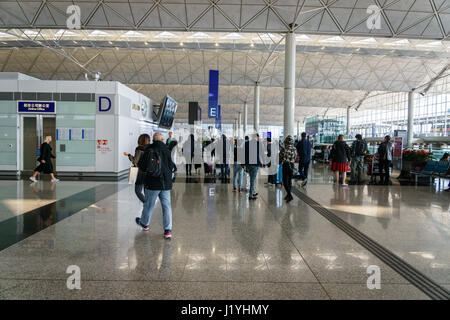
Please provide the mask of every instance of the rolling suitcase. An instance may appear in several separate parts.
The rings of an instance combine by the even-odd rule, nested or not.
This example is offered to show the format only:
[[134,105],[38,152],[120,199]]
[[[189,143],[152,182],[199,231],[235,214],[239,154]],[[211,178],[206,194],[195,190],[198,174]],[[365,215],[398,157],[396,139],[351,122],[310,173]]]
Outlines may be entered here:
[[211,175],[213,172],[213,166],[212,164],[204,163],[204,169],[205,175]]
[[282,168],[283,168],[282,164],[279,164],[278,167],[276,177],[276,185],[281,185],[282,183],[282,176],[283,176],[282,172]]

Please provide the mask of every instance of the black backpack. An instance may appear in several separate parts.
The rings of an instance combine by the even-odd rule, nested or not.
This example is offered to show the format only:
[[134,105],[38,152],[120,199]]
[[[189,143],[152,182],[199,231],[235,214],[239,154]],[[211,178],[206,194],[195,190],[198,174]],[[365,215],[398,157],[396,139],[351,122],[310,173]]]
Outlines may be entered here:
[[366,148],[365,147],[365,141],[361,140],[359,140],[355,142],[355,150],[352,150],[353,156],[364,156],[364,152]]
[[146,178],[161,178],[162,174],[161,157],[159,152],[153,148],[148,148],[150,149],[146,150],[144,154],[139,161],[138,167],[145,173]]

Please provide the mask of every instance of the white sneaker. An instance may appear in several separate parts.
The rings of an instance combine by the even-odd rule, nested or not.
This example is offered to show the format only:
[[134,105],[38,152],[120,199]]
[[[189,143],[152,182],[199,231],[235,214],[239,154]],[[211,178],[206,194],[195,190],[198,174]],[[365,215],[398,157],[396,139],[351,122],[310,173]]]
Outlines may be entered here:
[[348,187],[348,184],[342,184],[342,187]]
[[33,182],[37,182],[37,179],[33,177],[28,178]]
[[61,181],[60,180],[56,178],[54,179],[52,179],[51,182],[54,183]]

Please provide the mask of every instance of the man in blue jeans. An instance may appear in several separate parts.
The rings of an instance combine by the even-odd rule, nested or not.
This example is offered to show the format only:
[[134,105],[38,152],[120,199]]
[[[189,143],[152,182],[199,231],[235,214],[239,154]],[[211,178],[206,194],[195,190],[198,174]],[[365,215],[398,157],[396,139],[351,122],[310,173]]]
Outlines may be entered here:
[[[172,236],[172,217],[171,202],[172,174],[174,165],[171,159],[171,154],[168,148],[164,142],[164,136],[160,133],[155,133],[153,139],[153,143],[145,148],[144,153],[140,160],[138,165],[141,170],[146,173],[145,182],[145,202],[141,216],[136,218],[136,223],[143,228],[143,230],[148,231],[153,211],[158,196],[162,207],[163,219],[164,237],[169,240]],[[150,174],[150,168],[154,169],[156,165],[159,169],[155,171],[159,174]],[[157,165],[151,164],[152,160],[157,160]]]
[[258,195],[255,191],[255,187],[256,183],[258,170],[261,165],[260,156],[260,145],[259,136],[257,133],[254,138],[250,141],[246,140],[245,143],[245,164],[250,177],[250,185],[249,200],[256,200]]
[[301,185],[305,187],[308,181],[308,172],[310,164],[311,158],[311,152],[312,146],[310,142],[307,138],[307,136],[305,132],[304,131],[301,135],[301,139],[297,145],[297,153],[299,157],[299,172],[300,176],[303,181]]

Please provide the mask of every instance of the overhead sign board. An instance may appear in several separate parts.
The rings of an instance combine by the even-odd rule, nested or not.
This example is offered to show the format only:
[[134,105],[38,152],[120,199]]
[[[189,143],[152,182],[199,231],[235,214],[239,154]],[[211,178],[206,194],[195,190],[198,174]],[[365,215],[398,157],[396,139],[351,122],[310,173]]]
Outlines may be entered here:
[[217,70],[210,70],[209,73],[209,96],[208,113],[208,117],[211,118],[216,118],[217,116],[218,100],[219,78],[219,71]]
[[18,101],[17,103],[17,107],[18,113],[55,113],[56,105],[57,104],[53,101]]

